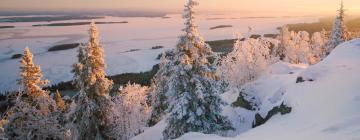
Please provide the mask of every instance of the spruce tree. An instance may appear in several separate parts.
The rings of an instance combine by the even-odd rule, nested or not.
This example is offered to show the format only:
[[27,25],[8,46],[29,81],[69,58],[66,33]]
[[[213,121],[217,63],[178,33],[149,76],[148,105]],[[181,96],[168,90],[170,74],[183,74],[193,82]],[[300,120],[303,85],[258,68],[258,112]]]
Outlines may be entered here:
[[161,62],[159,65],[159,70],[156,74],[152,80],[152,84],[150,89],[151,101],[151,105],[152,109],[151,116],[148,123],[149,126],[153,126],[161,120],[165,114],[165,110],[168,108],[168,104],[167,97],[166,93],[169,88],[168,79],[170,75],[172,72],[173,60],[172,55],[173,51],[170,51],[166,53],[165,52],[163,53],[161,58]]
[[332,31],[330,39],[327,45],[327,54],[329,54],[335,47],[344,42],[348,40],[349,38],[348,32],[344,21],[345,15],[345,11],[343,3],[343,1],[341,1],[340,9],[338,11],[338,16],[336,17],[334,22]]
[[38,96],[46,94],[46,93],[43,89],[42,91],[42,86],[46,85],[48,82],[49,81],[45,80],[40,79],[44,76],[41,73],[41,71],[40,66],[36,66],[33,62],[33,56],[28,47],[26,47],[24,51],[24,54],[21,60],[20,72],[21,80],[20,78],[19,83],[21,86],[21,90],[28,95],[33,98],[35,98]]
[[109,95],[109,92],[112,87],[113,83],[112,81],[106,78],[105,68],[104,51],[102,46],[99,41],[99,33],[97,28],[94,21],[93,23],[92,21],[91,26],[89,31],[90,35],[90,39],[88,45],[87,52],[87,56],[85,66],[85,71],[86,69],[89,73],[87,76],[87,80],[89,81],[89,85],[86,89],[87,93],[91,98],[95,98],[95,96],[102,96]]
[[67,133],[64,127],[58,121],[59,117],[59,113],[55,102],[42,88],[47,82],[47,80],[41,80],[42,76],[40,68],[33,63],[33,56],[29,49],[30,48],[25,48],[24,55],[22,58],[20,67],[21,71],[20,74],[21,78],[19,81],[21,91],[20,95],[16,98],[16,102],[14,106],[10,109],[9,114],[9,123],[5,127],[5,131],[7,138],[12,139],[65,139],[72,134]]
[[42,78],[43,76],[41,72],[40,66],[35,65],[33,62],[33,55],[30,51],[28,47],[26,47],[24,51],[24,54],[21,60],[20,73],[21,79],[18,80],[20,85],[20,88],[23,94],[25,94],[30,97],[28,98],[30,103],[31,102],[32,102],[38,106],[36,107],[44,112],[49,113],[50,111],[54,111],[54,105],[51,105],[52,101],[50,97],[46,91],[42,89],[48,82],[48,80],[43,80]]
[[78,62],[73,65],[73,68],[72,73],[74,73],[73,85],[77,86],[76,87],[80,92],[80,94],[84,94],[85,90],[85,86],[86,87],[88,82],[86,78],[88,72],[87,71],[85,68],[86,61],[86,48],[83,47],[82,44],[80,44],[77,57],[78,58]]
[[[75,78],[78,78],[77,85],[80,89],[80,93],[77,100],[78,105],[76,109],[75,116],[75,123],[79,134],[78,139],[84,140],[87,139],[121,139],[121,134],[117,132],[121,124],[120,119],[120,114],[117,110],[115,104],[111,100],[109,93],[112,87],[113,83],[112,81],[106,78],[105,68],[104,51],[99,41],[99,36],[98,29],[93,21],[90,26],[89,34],[90,36],[88,46],[85,51],[80,48],[78,57],[79,61],[75,66]],[[84,80],[83,83],[80,81]]]
[[81,43],[79,47],[77,58],[78,58],[78,62],[73,65],[73,70],[71,71],[75,74],[74,75],[73,83],[79,91],[79,93],[76,97],[75,101],[77,105],[75,109],[74,118],[74,124],[76,129],[73,129],[72,132],[78,135],[74,137],[77,139],[85,140],[86,139],[95,139],[96,135],[96,126],[95,122],[94,117],[92,117],[94,108],[95,110],[95,103],[89,99],[87,94],[86,93],[86,89],[90,88],[89,87],[89,83],[88,79],[89,73],[88,65],[86,64],[88,60],[87,59],[88,53],[87,49],[89,48],[84,48]]
[[217,86],[217,81],[219,78],[215,73],[216,69],[209,63],[208,58],[213,55],[213,54],[210,48],[205,42],[198,32],[197,27],[195,24],[194,19],[195,13],[193,9],[198,3],[193,0],[188,0],[186,3],[184,12],[185,26],[184,30],[185,34],[181,36],[175,51],[173,66],[172,65],[173,72],[169,77],[169,82],[168,80],[169,88],[166,94],[168,98],[169,106],[168,111],[169,117],[167,120],[167,125],[163,133],[164,139],[175,139],[188,132],[199,132],[208,134],[215,133],[219,131],[231,129],[231,125],[228,119],[221,114],[221,105],[224,103],[219,96],[220,90]]

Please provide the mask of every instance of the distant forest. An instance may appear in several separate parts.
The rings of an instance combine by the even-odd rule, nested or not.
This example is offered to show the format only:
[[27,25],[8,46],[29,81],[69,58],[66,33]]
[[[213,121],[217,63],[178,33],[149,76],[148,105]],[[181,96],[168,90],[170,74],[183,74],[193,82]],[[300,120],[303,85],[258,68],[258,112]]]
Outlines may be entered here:
[[[321,18],[320,17],[319,22],[309,23],[288,24],[289,30],[298,32],[299,31],[306,31],[311,34],[315,33],[313,32],[318,32],[325,28],[326,31],[330,31],[332,28],[334,22],[334,18],[332,17],[328,17],[326,18]],[[356,17],[358,18],[353,18],[345,19],[345,23],[349,31],[354,32],[359,32],[360,30],[360,17]]]

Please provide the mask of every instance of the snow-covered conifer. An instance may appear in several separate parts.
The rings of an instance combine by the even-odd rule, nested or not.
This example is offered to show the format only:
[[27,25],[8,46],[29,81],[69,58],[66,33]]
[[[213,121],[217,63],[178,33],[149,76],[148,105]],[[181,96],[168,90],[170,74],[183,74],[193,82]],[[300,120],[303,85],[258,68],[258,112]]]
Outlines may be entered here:
[[78,62],[73,65],[73,68],[72,73],[74,73],[74,78],[73,83],[77,88],[80,92],[80,94],[84,94],[85,90],[85,88],[88,82],[86,77],[88,73],[88,72],[85,68],[86,61],[87,56],[86,55],[87,53],[86,48],[83,47],[81,43],[80,44],[77,57],[78,58]]
[[42,90],[42,86],[46,83],[46,80],[41,80],[42,75],[39,67],[34,64],[32,59],[33,55],[31,53],[28,48],[25,48],[24,55],[21,61],[20,71],[21,78],[19,83],[21,87],[22,91],[17,98],[14,107],[10,109],[9,114],[9,123],[5,126],[5,130],[6,136],[10,139],[67,139],[69,135],[63,126],[59,123],[58,119],[59,115],[55,101],[48,95],[46,91]]
[[172,66],[173,72],[169,77],[168,81],[169,87],[166,94],[168,98],[169,106],[168,110],[169,116],[167,119],[167,125],[163,133],[164,139],[172,139],[177,138],[188,132],[215,133],[219,131],[231,129],[231,125],[228,119],[221,114],[221,106],[223,102],[219,96],[220,90],[216,85],[219,78],[216,74],[216,69],[209,63],[208,58],[213,55],[211,49],[200,35],[194,20],[195,13],[193,8],[199,3],[193,0],[187,0],[185,5],[184,16],[185,22],[184,35],[182,35],[174,53],[174,65]]
[[[105,70],[104,51],[99,41],[99,34],[96,26],[94,22],[91,22],[89,33],[90,35],[88,46],[85,51],[79,51],[79,61],[80,67],[78,75],[79,79],[85,79],[86,83],[77,82],[80,89],[80,94],[78,97],[76,110],[74,114],[75,118],[74,119],[75,124],[77,127],[77,132],[78,136],[77,139],[120,139],[122,134],[117,132],[120,128],[121,123],[119,119],[120,118],[120,114],[117,110],[115,105],[111,99],[109,93],[112,87],[113,83],[112,81],[106,78]],[[84,56],[80,53],[85,53]],[[84,85],[83,89],[80,88]],[[81,62],[82,59],[85,62]]]
[[89,31],[90,35],[90,39],[88,44],[88,48],[86,50],[86,59],[85,68],[88,72],[87,77],[88,83],[89,81],[89,86],[85,88],[88,95],[93,98],[93,97],[103,95],[109,95],[109,92],[112,87],[113,82],[110,80],[106,78],[105,68],[104,51],[99,41],[99,35],[98,30],[95,24],[95,22],[92,22],[90,26],[91,26]]
[[329,54],[335,47],[344,42],[348,40],[349,38],[349,34],[346,27],[344,20],[345,16],[345,11],[343,3],[343,1],[341,1],[340,9],[337,11],[339,12],[334,22],[332,31],[329,42],[327,44],[327,54]]
[[152,80],[152,83],[150,88],[151,104],[152,109],[151,116],[148,123],[150,127],[151,126],[152,126],[159,122],[163,117],[165,115],[165,111],[168,107],[168,103],[166,93],[169,88],[168,80],[169,76],[172,72],[173,59],[172,55],[173,51],[163,52],[161,59],[161,61],[159,65],[159,70],[156,74]]
[[21,60],[20,72],[21,80],[20,78],[19,83],[21,86],[21,90],[26,94],[34,98],[43,94],[47,94],[46,93],[43,89],[42,91],[42,86],[46,85],[48,82],[47,80],[43,80],[41,79],[43,75],[42,75],[41,71],[40,66],[36,66],[33,62],[33,55],[30,51],[28,47],[26,47],[24,51],[24,54]]

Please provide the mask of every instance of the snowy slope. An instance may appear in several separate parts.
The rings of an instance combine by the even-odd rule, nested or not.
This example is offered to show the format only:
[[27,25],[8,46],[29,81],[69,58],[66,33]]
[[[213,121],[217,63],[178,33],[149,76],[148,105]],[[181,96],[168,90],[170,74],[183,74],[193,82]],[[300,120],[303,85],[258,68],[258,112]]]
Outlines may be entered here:
[[360,76],[358,73],[360,70],[360,38],[343,44],[334,50],[331,55],[322,62],[309,68],[299,75],[307,79],[314,79],[313,83],[308,81],[303,83],[288,85],[286,89],[285,97],[289,104],[293,107],[293,111],[289,115],[283,116],[276,116],[264,125],[241,134],[233,138],[224,138],[213,135],[207,135],[196,133],[188,134],[179,139],[184,140],[198,139],[215,140],[225,139],[228,140],[236,139],[243,140],[267,139],[280,140],[302,140],[306,139],[323,140],[359,140],[360,138]]
[[[323,61],[316,65],[309,67],[299,65],[299,66],[282,63],[278,63],[272,66],[269,74],[265,75],[258,80],[250,84],[254,92],[261,103],[259,112],[266,112],[281,101],[285,101],[287,105],[292,106],[292,113],[282,116],[276,115],[265,124],[251,130],[250,122],[251,124],[254,112],[244,110],[246,109],[233,108],[229,106],[224,107],[224,114],[228,116],[232,121],[237,129],[236,132],[229,133],[232,137],[223,137],[216,135],[207,135],[199,133],[189,133],[178,139],[181,140],[272,140],[302,140],[306,139],[313,140],[360,140],[360,75],[356,73],[360,72],[360,39],[342,44],[337,48]],[[161,138],[161,132],[166,124],[162,121],[161,123],[147,130],[142,134],[132,139],[137,140],[151,139],[156,140]],[[238,93],[233,91],[224,94],[223,97],[228,103],[236,100]],[[294,82],[299,75],[308,81],[301,83]],[[283,95],[278,93],[286,93]]]

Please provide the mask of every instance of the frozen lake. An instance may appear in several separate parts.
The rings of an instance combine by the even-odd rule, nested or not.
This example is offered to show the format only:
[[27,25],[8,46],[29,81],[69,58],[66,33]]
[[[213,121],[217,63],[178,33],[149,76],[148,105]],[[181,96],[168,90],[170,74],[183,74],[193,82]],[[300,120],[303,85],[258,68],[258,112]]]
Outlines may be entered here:
[[[53,52],[47,52],[47,49],[55,45],[70,43],[87,42],[88,37],[87,32],[89,26],[85,25],[81,26],[72,26],[52,27],[48,26],[32,27],[32,25],[39,24],[49,24],[49,22],[23,22],[18,23],[0,23],[0,26],[16,26],[16,28],[0,29],[0,91],[17,90],[16,79],[18,79],[19,65],[19,59],[10,59],[11,55],[22,53],[24,48],[28,46],[35,56],[35,63],[41,66],[44,76],[53,84],[63,81],[68,81],[72,79],[71,66],[76,60],[77,49],[68,50]],[[105,49],[107,68],[107,74],[111,75],[123,73],[146,71],[152,68],[154,64],[159,63],[156,59],[157,55],[167,49],[174,48],[177,42],[177,37],[182,34],[183,22],[182,18],[180,14],[166,15],[170,18],[126,17],[127,18],[118,17],[108,17],[96,20],[98,22],[114,22],[127,21],[130,23],[124,24],[104,24],[98,25],[100,31],[101,41]],[[285,24],[293,23],[314,22],[319,19],[316,17],[243,17],[240,15],[198,15],[197,21],[201,33],[207,41],[233,38],[235,32],[239,32],[246,35],[249,26],[253,28],[252,34],[278,33],[276,28]],[[232,28],[225,28],[210,30],[209,28],[219,25],[232,25]],[[83,20],[70,20],[66,21],[51,22],[51,23],[76,22],[85,21]],[[152,50],[151,47],[160,45],[165,47],[164,49]],[[140,51],[126,52],[132,49],[140,49]]]

